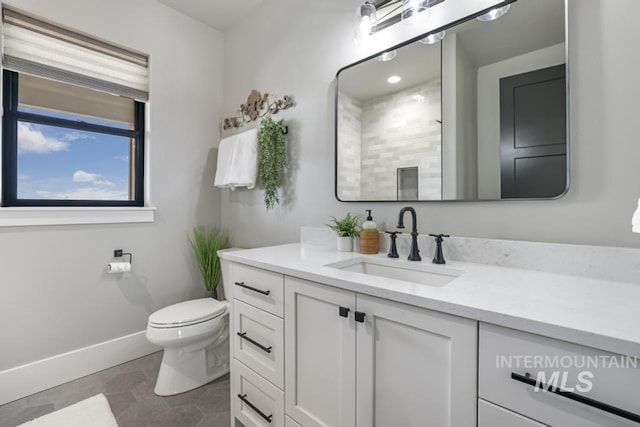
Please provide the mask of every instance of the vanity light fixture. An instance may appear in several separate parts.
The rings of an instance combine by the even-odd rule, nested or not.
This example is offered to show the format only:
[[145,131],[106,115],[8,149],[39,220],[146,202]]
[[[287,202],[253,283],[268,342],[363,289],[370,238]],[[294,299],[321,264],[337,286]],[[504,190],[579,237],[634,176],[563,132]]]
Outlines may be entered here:
[[360,6],[356,10],[356,18],[357,32],[359,32],[361,36],[367,36],[371,33],[373,28],[376,23],[376,8],[372,3],[366,2]]
[[446,32],[444,30],[439,32],[430,34],[427,36],[419,40],[420,43],[429,45],[437,43],[441,41],[444,37]]
[[402,0],[402,6],[401,19],[404,20],[408,19],[420,13],[422,13],[426,19],[430,14],[429,8],[432,1],[428,0]]
[[390,76],[387,80],[388,83],[392,84],[396,84],[400,82],[402,78],[396,75],[392,75],[394,76]]
[[493,9],[486,13],[476,18],[479,20],[485,22],[496,20],[504,15],[508,12],[510,8],[510,4],[497,8]]
[[378,61],[385,62],[390,61],[396,57],[397,53],[396,49],[381,53],[377,58]]

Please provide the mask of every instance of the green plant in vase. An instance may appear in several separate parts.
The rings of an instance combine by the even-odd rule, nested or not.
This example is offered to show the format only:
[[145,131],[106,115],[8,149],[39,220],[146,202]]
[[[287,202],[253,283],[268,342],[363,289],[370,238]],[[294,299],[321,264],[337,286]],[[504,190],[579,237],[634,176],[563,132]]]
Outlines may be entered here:
[[359,215],[351,215],[351,213],[347,213],[345,217],[340,220],[333,216],[329,224],[325,224],[336,233],[338,237],[337,240],[337,250],[343,252],[349,252],[353,250],[353,239],[359,235],[360,228],[358,224],[360,217]]
[[197,225],[193,230],[193,235],[189,239],[192,251],[196,259],[207,291],[207,295],[217,299],[217,287],[221,277],[221,262],[217,253],[219,250],[229,248],[231,244],[230,234],[227,230],[218,226],[211,226]]

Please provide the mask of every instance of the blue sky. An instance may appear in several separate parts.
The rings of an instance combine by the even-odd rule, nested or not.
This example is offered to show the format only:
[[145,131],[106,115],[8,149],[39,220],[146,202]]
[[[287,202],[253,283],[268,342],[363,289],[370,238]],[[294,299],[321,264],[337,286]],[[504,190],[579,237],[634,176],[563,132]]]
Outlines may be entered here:
[[[18,122],[18,198],[25,199],[114,200],[128,200],[129,162],[128,158],[129,148],[129,138],[23,122]],[[107,122],[82,119],[84,121],[115,126],[112,122]],[[78,120],[78,117],[56,114],[55,116]],[[24,111],[44,113],[40,111],[20,109]],[[116,127],[126,128],[125,124]]]

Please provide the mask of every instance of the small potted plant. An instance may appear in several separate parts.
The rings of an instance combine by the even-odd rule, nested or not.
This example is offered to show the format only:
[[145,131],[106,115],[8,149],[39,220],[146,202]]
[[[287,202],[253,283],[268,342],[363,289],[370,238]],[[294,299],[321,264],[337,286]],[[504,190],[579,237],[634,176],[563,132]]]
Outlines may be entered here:
[[217,254],[219,250],[229,248],[231,243],[228,230],[222,228],[218,226],[207,226],[199,225],[193,228],[193,237],[189,238],[192,251],[198,263],[201,274],[203,278],[206,291],[206,296],[217,299],[217,287],[221,277],[221,262]]
[[330,224],[325,224],[337,234],[337,249],[341,252],[351,252],[353,249],[353,239],[359,235],[359,229],[358,222],[361,216],[357,215],[351,215],[351,213],[347,213],[343,219],[337,219],[336,217],[332,217]]

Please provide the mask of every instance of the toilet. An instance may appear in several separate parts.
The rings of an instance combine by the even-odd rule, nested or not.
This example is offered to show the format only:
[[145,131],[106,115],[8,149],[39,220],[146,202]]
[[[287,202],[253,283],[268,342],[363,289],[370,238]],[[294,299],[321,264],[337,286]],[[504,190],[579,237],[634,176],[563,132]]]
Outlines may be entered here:
[[[161,309],[151,314],[148,320],[146,336],[150,343],[165,348],[154,392],[161,396],[169,396],[192,390],[229,373],[229,303],[211,298],[202,298],[178,303]],[[229,264],[223,261],[223,288],[225,282],[224,277]]]

